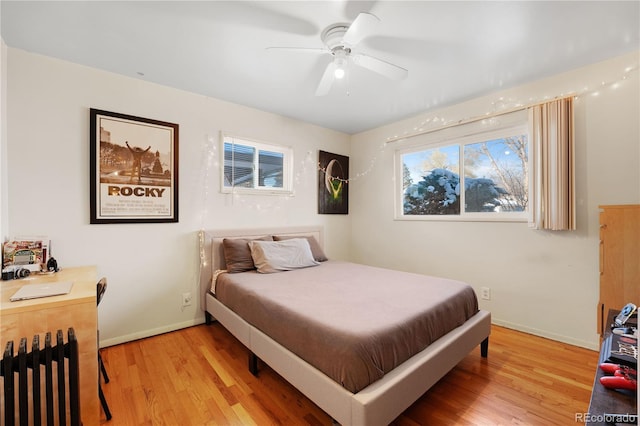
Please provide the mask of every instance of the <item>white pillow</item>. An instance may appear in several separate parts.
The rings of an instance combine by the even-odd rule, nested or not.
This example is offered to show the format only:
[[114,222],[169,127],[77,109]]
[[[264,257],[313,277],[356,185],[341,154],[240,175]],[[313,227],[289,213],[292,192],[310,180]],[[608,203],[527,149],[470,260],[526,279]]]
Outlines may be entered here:
[[249,245],[254,263],[259,273],[270,273],[291,270],[319,265],[320,263],[315,261],[309,244],[308,240],[304,238],[294,238],[281,241],[250,241]]

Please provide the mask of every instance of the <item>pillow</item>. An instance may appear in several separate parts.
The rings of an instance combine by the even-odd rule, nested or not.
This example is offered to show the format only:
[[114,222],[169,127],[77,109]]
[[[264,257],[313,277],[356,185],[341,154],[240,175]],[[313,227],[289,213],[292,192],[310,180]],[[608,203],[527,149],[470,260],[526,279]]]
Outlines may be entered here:
[[287,240],[295,238],[305,238],[308,242],[313,255],[314,259],[319,262],[323,262],[328,260],[323,250],[320,245],[317,241],[314,236],[273,236],[273,241],[280,241]]
[[305,238],[295,238],[282,241],[274,241],[270,242],[258,241],[253,241],[249,242],[252,257],[259,273],[270,273],[291,270],[319,265],[319,262],[315,261],[308,242]]
[[[236,273],[249,271],[257,269],[252,258],[249,246],[250,239],[245,239],[241,238],[235,239],[230,239],[224,238],[222,244],[223,246],[226,268],[229,273]],[[266,241],[273,241],[272,236],[264,236],[255,240]]]

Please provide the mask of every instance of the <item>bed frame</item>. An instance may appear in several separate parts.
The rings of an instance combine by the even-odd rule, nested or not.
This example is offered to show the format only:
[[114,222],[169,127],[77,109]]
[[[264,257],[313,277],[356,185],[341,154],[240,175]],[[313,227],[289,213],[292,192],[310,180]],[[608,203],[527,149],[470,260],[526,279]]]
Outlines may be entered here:
[[475,348],[480,344],[482,357],[487,357],[491,320],[490,312],[481,310],[464,324],[448,333],[377,381],[357,393],[352,393],[257,329],[219,302],[210,292],[212,273],[219,269],[224,269],[222,242],[223,238],[257,238],[265,235],[314,236],[320,245],[324,247],[323,228],[318,226],[300,227],[226,230],[204,230],[199,232],[201,304],[208,323],[216,319],[243,344],[250,350],[249,366],[255,367],[255,356],[259,358],[342,425],[388,425]]

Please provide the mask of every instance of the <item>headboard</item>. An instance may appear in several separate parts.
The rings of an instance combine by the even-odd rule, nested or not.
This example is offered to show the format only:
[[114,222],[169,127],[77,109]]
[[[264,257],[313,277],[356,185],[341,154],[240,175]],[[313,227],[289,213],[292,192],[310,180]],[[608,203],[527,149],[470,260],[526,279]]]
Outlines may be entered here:
[[301,226],[296,227],[257,228],[247,229],[226,229],[202,230],[198,232],[199,244],[200,268],[200,296],[202,310],[206,310],[206,303],[205,296],[209,291],[211,284],[212,274],[217,270],[225,268],[222,243],[223,239],[228,238],[257,238],[269,235],[296,236],[314,236],[321,248],[324,249],[323,226]]

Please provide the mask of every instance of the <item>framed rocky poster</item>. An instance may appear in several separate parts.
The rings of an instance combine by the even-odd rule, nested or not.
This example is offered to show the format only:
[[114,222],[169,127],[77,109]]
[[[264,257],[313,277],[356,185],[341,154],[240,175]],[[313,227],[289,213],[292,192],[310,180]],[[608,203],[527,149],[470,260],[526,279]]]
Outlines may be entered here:
[[90,224],[111,223],[135,223],[178,222],[178,159],[179,125],[162,121],[100,110],[91,108],[90,115]]

